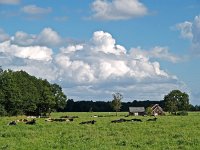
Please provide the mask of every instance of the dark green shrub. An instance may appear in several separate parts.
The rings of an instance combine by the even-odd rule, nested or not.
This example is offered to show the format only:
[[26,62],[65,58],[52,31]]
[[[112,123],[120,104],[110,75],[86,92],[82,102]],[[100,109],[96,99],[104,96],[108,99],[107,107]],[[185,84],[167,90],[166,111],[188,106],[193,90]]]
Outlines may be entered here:
[[182,116],[187,116],[188,114],[188,112],[186,111],[181,111],[179,112],[175,115]]

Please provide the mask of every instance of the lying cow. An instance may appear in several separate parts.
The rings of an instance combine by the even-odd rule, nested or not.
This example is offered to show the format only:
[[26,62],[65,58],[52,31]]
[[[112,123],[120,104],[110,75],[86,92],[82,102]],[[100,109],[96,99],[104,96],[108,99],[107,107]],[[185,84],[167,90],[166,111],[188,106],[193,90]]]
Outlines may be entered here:
[[68,119],[62,118],[56,118],[52,120],[54,121],[63,122],[67,120]]
[[79,123],[80,124],[93,124],[97,121],[93,120],[91,121],[87,121]]
[[157,119],[158,118],[155,118],[151,119],[146,120],[148,121],[156,121]]
[[62,116],[59,118],[66,118],[70,119],[79,118],[78,116]]
[[101,115],[92,115],[94,116],[90,116],[95,118],[100,117],[105,117]]
[[34,119],[30,120],[32,121],[27,121],[26,124],[31,125],[32,125],[36,124],[36,120]]
[[111,121],[111,123],[116,123],[127,122],[131,121],[131,120],[120,118],[122,119],[116,120]]
[[65,119],[67,118],[47,118],[49,119],[45,119],[45,121],[50,122],[51,122],[55,121],[60,122],[73,121],[73,118]]
[[38,117],[35,116],[27,116],[27,118],[33,118],[31,119],[36,118]]
[[45,121],[49,122],[53,122],[54,120],[51,118],[47,118],[49,119],[45,119]]
[[56,118],[52,120],[55,121],[62,122],[67,121],[73,121],[73,118],[68,119],[64,118]]
[[16,121],[12,121],[7,124],[9,125],[17,125]]
[[137,119],[135,118],[130,120],[137,122],[142,122],[142,120],[141,119]]
[[17,120],[17,122],[27,122],[29,120],[25,119],[21,119]]

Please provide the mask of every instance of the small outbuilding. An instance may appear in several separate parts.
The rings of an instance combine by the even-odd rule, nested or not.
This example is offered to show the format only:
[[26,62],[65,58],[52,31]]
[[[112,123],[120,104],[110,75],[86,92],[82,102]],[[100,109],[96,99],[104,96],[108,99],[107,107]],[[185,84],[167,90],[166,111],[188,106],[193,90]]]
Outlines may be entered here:
[[129,115],[132,115],[136,116],[140,115],[141,116],[145,115],[145,108],[143,107],[129,107]]
[[160,104],[156,104],[151,107],[152,113],[152,115],[156,116],[159,115],[165,115],[164,111],[163,110],[159,105]]

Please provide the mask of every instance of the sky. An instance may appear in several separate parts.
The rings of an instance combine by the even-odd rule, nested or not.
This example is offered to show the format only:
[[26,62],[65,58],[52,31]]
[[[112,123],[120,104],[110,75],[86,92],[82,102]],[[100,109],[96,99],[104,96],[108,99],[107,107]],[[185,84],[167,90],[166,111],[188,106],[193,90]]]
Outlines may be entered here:
[[3,69],[24,70],[30,74],[60,85],[69,99],[80,100],[108,101],[112,100],[112,94],[118,92],[123,95],[123,101],[144,100],[160,100],[171,91],[177,89],[189,94],[190,98],[190,103],[200,105],[200,69],[197,68],[200,63],[200,0],[72,0],[47,0],[43,1],[39,0],[0,0],[0,65]]

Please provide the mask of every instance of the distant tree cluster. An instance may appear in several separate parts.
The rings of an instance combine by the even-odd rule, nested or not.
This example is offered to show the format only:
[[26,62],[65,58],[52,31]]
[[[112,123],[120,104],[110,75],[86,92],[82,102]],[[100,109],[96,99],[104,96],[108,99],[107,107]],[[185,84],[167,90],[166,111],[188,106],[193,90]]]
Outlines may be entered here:
[[[76,101],[72,99],[68,99],[67,103],[64,109],[59,111],[70,112],[110,112],[117,111],[113,109],[113,106],[112,101],[86,101],[84,100],[80,101]],[[164,102],[162,101],[148,101],[150,100],[140,101],[135,100],[131,102],[121,102],[121,104],[120,111],[125,112],[129,111],[129,107],[144,107],[146,108],[155,104],[159,104],[162,108],[164,106]],[[114,98],[113,99],[114,101]]]
[[62,89],[59,85],[55,84],[51,84],[46,80],[41,79],[37,79],[36,77],[30,75],[24,71],[16,71],[16,72],[9,70],[3,71],[0,66],[0,114],[1,116],[6,115],[19,115],[23,114],[28,115],[47,115],[45,114],[50,113],[52,112],[50,111],[63,109],[66,105],[66,100],[67,98],[62,91]]
[[73,99],[69,99],[68,98],[67,103],[64,109],[60,111],[67,112],[112,112],[113,110],[111,106],[111,103],[109,102],[101,101],[97,101],[95,102],[91,100],[92,101],[84,101],[86,100],[78,101],[74,101]]

